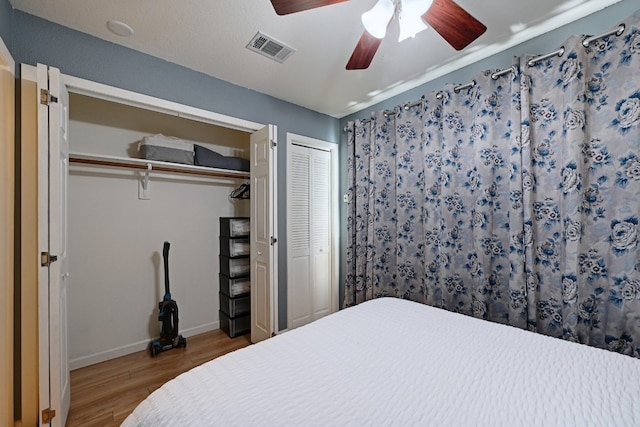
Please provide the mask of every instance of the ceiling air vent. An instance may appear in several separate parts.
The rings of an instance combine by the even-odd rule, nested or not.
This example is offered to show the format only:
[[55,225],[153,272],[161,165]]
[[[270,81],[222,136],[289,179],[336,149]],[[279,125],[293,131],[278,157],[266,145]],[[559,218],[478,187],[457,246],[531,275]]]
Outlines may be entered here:
[[289,56],[295,52],[294,49],[262,33],[258,32],[247,46],[247,48],[270,58],[281,63],[285,61]]

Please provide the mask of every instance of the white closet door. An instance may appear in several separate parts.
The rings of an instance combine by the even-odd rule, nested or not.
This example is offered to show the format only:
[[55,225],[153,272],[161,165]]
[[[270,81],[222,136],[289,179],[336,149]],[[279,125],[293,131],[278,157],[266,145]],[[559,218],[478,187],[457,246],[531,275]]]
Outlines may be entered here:
[[331,165],[329,152],[293,144],[289,147],[288,162],[289,183],[288,188],[289,201],[288,242],[288,328],[296,328],[326,315],[332,311],[331,294],[331,210],[331,179],[330,175]]
[[[39,245],[42,256],[42,264],[39,275],[39,307],[40,379],[40,424],[49,424],[53,427],[65,425],[70,405],[70,380],[68,358],[67,312],[69,278],[67,242],[67,200],[69,137],[68,132],[68,106],[69,96],[58,69],[37,64],[37,86],[39,95],[48,90],[51,96],[50,102],[40,102],[38,106],[39,184],[38,218],[39,224]],[[49,412],[53,418],[48,422],[44,417]]]
[[310,178],[309,173],[311,161],[308,148],[296,145],[292,145],[289,157],[290,188],[288,192],[289,200],[289,231],[288,250],[289,256],[288,263],[289,275],[288,279],[289,323],[288,328],[294,328],[311,322],[311,303],[310,268],[311,261],[310,224],[310,199],[309,190]]
[[251,240],[251,341],[255,343],[270,338],[274,332],[276,307],[274,287],[277,283],[277,264],[276,237],[277,233],[276,222],[277,218],[276,181],[276,126],[269,125],[250,136],[251,150]]
[[331,313],[331,268],[330,201],[330,152],[314,149],[309,149],[311,156],[311,165],[310,174],[311,180],[309,190],[311,202],[311,222],[310,226],[312,258],[311,262],[312,304],[312,315],[314,320]]

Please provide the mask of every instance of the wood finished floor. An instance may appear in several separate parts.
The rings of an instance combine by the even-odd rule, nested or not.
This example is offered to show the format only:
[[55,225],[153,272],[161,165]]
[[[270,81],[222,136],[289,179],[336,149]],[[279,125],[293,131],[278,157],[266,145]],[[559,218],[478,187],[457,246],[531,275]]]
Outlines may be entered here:
[[161,353],[152,359],[148,351],[143,351],[94,365],[71,371],[71,405],[66,427],[119,426],[138,404],[152,392],[163,384],[181,373],[210,360],[250,344],[250,334],[230,339],[222,330],[217,330],[188,338],[186,348],[172,350]]

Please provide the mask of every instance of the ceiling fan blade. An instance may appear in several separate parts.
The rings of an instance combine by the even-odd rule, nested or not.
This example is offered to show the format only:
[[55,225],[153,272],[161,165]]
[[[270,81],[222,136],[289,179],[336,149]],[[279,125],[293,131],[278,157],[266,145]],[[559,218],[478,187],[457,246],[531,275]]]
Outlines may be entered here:
[[382,41],[383,40],[372,36],[366,31],[364,31],[346,66],[346,70],[355,70],[368,68],[372,60]]
[[479,21],[452,0],[434,0],[430,8],[422,15],[422,19],[436,31],[453,47],[457,50],[461,50],[475,40],[487,30],[486,26]]
[[270,0],[275,10],[278,15],[284,15],[298,12],[320,7],[344,2],[349,0]]

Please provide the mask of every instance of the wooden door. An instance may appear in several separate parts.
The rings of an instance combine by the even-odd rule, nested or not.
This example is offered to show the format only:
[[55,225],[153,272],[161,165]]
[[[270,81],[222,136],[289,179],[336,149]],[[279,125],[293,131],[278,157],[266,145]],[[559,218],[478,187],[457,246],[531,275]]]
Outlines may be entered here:
[[0,37],[0,284],[0,334],[3,344],[0,353],[0,383],[0,425],[13,425],[14,419],[14,391],[13,386],[14,364],[13,338],[14,332],[14,261],[15,257],[14,234],[15,168],[14,136],[15,110],[15,79],[14,70],[15,64],[4,43]]

